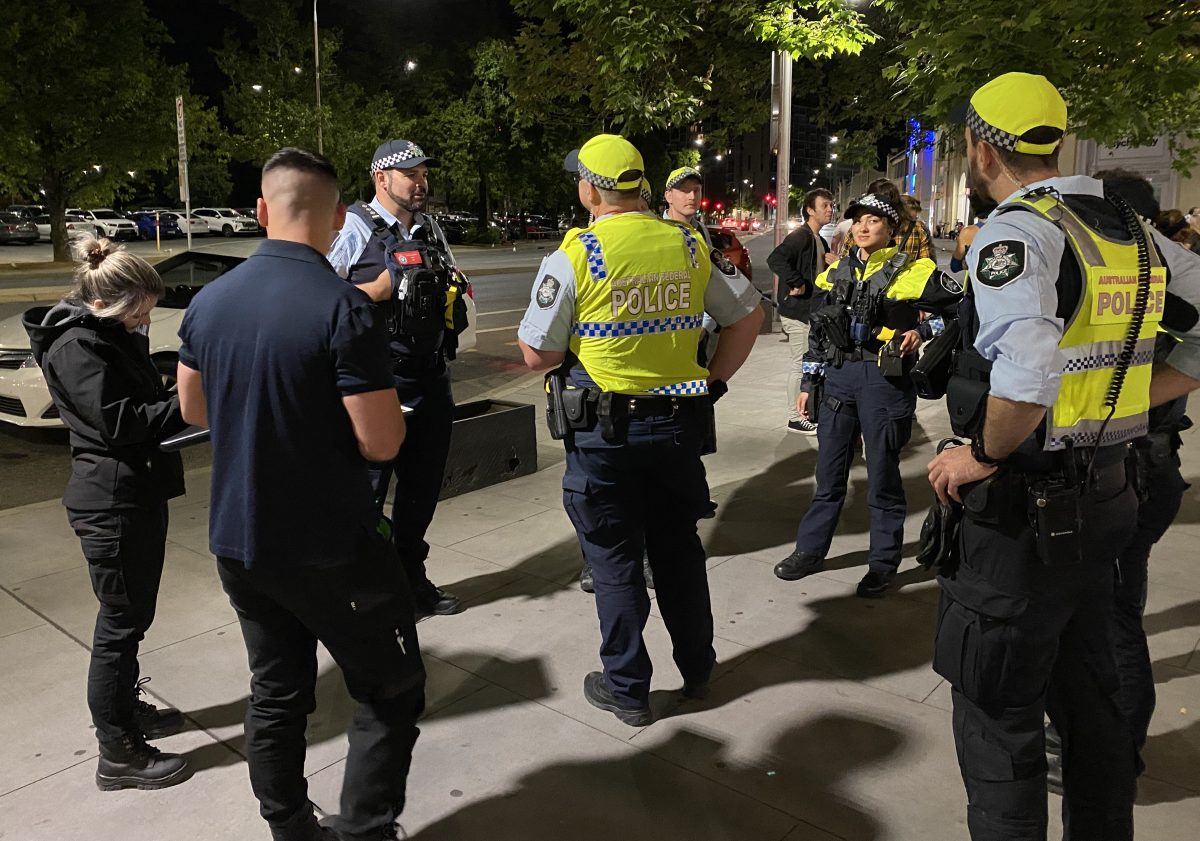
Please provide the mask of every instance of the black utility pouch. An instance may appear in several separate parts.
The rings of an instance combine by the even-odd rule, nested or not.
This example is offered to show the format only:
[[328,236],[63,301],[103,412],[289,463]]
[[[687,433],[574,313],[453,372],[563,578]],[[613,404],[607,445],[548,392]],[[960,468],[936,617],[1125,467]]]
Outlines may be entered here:
[[990,383],[956,374],[950,377],[946,389],[946,396],[952,430],[956,435],[974,437],[982,427],[985,414]]
[[1080,563],[1082,559],[1080,492],[1078,486],[1057,480],[1035,483],[1029,487],[1029,515],[1037,537],[1038,555],[1047,566],[1062,566]]
[[839,304],[830,304],[822,307],[812,312],[810,320],[818,325],[823,331],[832,346],[845,352],[853,350],[855,346],[850,333],[850,319],[845,307]]
[[562,396],[565,417],[569,428],[575,430],[585,429],[589,426],[587,412],[589,390],[582,388],[565,389]]

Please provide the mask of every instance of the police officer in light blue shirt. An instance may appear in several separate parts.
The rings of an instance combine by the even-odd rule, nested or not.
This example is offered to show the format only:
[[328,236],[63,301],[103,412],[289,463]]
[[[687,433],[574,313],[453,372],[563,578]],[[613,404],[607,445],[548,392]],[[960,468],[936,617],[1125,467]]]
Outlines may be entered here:
[[382,144],[376,151],[370,168],[377,193],[371,203],[357,203],[349,207],[345,223],[326,256],[336,272],[377,301],[377,318],[388,321],[395,382],[402,403],[414,411],[408,416],[406,443],[392,463],[372,466],[377,502],[382,510],[393,472],[398,478],[392,511],[393,539],[412,585],[418,611],[427,614],[451,614],[460,610],[460,599],[432,584],[425,568],[430,545],[423,539],[435,512],[449,451],[454,408],[447,358],[452,358],[455,336],[443,326],[418,333],[407,332],[398,317],[397,267],[388,268],[385,253],[397,245],[418,240],[452,267],[455,261],[440,226],[423,211],[428,194],[428,170],[437,163],[412,141],[398,139]]

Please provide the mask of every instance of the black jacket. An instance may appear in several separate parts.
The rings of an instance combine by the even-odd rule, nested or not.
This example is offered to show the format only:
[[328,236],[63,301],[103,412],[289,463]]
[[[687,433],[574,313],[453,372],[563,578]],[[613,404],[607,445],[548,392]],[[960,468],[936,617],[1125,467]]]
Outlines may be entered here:
[[177,397],[169,394],[150,359],[147,338],[127,331],[119,321],[97,318],[77,302],[65,300],[53,308],[35,307],[24,315],[24,326],[30,337],[35,361],[41,367],[52,397],[70,433],[73,469],[62,501],[68,509],[85,511],[153,507],[184,492],[182,462],[178,453],[166,454],[157,449],[161,441],[185,428]]
[[[779,279],[779,286],[776,293],[778,309],[782,316],[808,322],[815,278],[826,268],[824,258],[829,248],[823,239],[813,233],[807,224],[803,224],[785,238],[771,253],[767,259],[768,266]],[[801,288],[805,290],[801,296],[789,296],[787,290]]]

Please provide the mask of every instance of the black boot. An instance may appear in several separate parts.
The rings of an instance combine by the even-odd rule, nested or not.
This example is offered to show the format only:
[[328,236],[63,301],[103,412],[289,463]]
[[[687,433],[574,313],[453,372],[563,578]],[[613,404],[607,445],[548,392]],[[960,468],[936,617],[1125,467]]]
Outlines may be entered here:
[[438,587],[426,578],[424,581],[416,585],[413,593],[418,615],[450,615],[458,613],[462,608],[461,600],[453,594]]
[[799,580],[810,575],[825,571],[824,559],[818,555],[795,551],[790,555],[774,566],[774,574],[780,579],[790,581]]
[[592,568],[589,563],[585,560],[581,569],[579,580],[579,585],[581,590],[586,593],[594,593],[594,584]]
[[117,742],[101,744],[95,782],[100,790],[111,791],[129,788],[148,790],[166,788],[185,781],[190,774],[186,759],[180,755],[164,753],[149,745],[139,736],[126,736]]
[[160,709],[140,698],[146,692],[141,688],[151,679],[147,677],[137,681],[134,715],[137,726],[147,740],[153,740],[163,738],[180,732],[184,725],[184,719],[179,710],[170,707]]

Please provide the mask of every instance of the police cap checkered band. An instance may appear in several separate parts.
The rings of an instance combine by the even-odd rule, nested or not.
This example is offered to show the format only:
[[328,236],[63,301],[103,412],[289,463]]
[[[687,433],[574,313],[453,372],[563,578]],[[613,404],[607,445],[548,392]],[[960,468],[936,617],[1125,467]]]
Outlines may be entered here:
[[389,169],[410,169],[422,164],[429,166],[436,165],[436,160],[426,155],[421,148],[411,141],[397,139],[385,143],[379,146],[374,154],[370,169],[372,173]]
[[694,178],[702,181],[702,176],[699,170],[693,167],[687,166],[675,169],[668,176],[665,186],[665,190],[670,190],[675,188],[688,178]]
[[579,149],[571,152],[563,163],[566,170],[578,173],[579,177],[601,189],[612,190],[625,190],[640,189],[644,168],[642,156],[634,146],[620,135],[602,134],[592,138]]
[[1045,76],[1013,72],[996,77],[978,89],[972,96],[965,115],[967,124],[978,139],[1010,151],[1034,155],[1050,155],[1059,144],[1067,128],[1067,107],[1059,92]]
[[640,187],[640,196],[648,205],[653,203],[653,197],[649,181],[643,176]]
[[895,207],[885,199],[874,194],[866,194],[860,198],[853,200],[846,211],[845,218],[850,219],[855,219],[863,213],[870,213],[877,216],[889,218],[894,224],[899,224],[899,214]]

